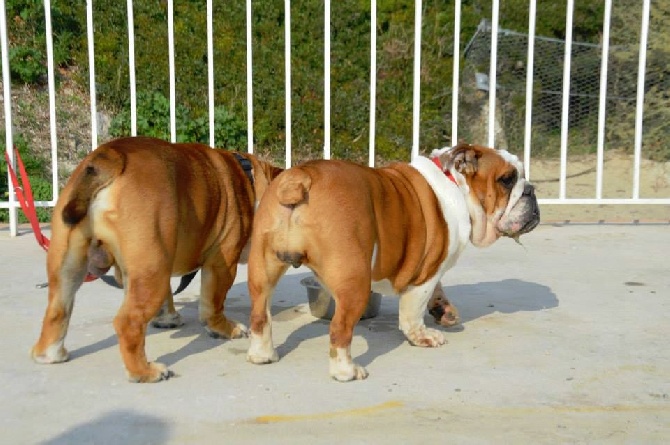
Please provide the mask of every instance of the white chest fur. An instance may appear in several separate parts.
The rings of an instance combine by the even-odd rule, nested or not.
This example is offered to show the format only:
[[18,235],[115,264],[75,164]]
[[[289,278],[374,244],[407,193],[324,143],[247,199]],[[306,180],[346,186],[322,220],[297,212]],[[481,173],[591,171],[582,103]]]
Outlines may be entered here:
[[[454,265],[462,252],[469,242],[471,231],[471,223],[463,191],[445,176],[443,172],[430,160],[424,157],[417,157],[410,165],[418,170],[432,188],[439,202],[444,218],[448,225],[449,233],[449,247],[445,262],[440,266],[439,271],[440,276]],[[387,296],[398,293],[393,289],[389,280],[384,280],[372,283],[373,290]],[[376,246],[373,255],[373,265],[376,258]]]

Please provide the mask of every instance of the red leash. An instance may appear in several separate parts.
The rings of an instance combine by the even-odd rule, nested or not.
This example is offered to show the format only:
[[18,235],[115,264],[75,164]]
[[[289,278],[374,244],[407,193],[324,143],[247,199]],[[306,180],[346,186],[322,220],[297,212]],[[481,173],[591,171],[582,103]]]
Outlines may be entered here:
[[7,152],[5,152],[5,158],[7,162],[9,174],[18,200],[24,213],[31,224],[35,237],[39,245],[46,251],[49,249],[49,239],[42,234],[39,224],[34,203],[34,199],[28,176],[18,150],[15,148],[14,150],[23,186],[20,184],[16,174],[13,169]]
[[[42,232],[39,224],[31,186],[29,180],[25,167],[18,150],[14,148],[17,163],[21,179],[21,183],[19,183],[18,177],[13,169],[10,161],[8,152],[5,152],[5,157],[7,164],[9,173],[16,196],[25,215],[31,225],[35,237],[39,245],[46,251],[49,249],[50,241]],[[85,281],[88,282],[97,279],[96,275],[87,274]]]

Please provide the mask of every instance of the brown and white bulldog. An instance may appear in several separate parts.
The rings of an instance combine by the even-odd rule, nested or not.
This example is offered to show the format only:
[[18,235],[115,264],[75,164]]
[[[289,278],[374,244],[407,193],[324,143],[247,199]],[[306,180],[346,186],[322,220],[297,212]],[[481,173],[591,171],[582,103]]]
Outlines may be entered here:
[[539,222],[539,210],[533,186],[525,181],[521,162],[508,152],[473,145],[459,145],[433,152],[431,158],[419,157],[409,164],[399,163],[377,169],[342,161],[313,161],[285,171],[270,186],[259,206],[253,228],[249,261],[249,287],[252,304],[250,321],[251,341],[247,359],[258,364],[278,361],[278,356],[272,342],[270,304],[274,287],[289,266],[307,265],[336,300],[336,309],[330,325],[330,376],[341,381],[366,378],[367,371],[352,361],[350,349],[354,327],[367,305],[371,288],[382,294],[399,294],[399,326],[412,345],[436,348],[446,342],[444,332],[424,326],[424,315],[428,302],[430,307],[441,306],[451,311],[439,283],[442,276],[455,262],[469,241],[480,247],[489,246],[501,236],[517,237],[535,228]]
[[224,302],[235,277],[238,262],[250,236],[255,206],[271,181],[281,170],[251,155],[213,149],[203,144],[173,144],[154,138],[133,137],[114,140],[102,145],[86,157],[76,169],[59,197],[52,219],[52,237],[47,259],[49,287],[48,303],[40,337],[32,350],[32,358],[39,363],[57,363],[69,359],[64,344],[75,296],[88,271],[100,276],[114,265],[125,290],[125,298],[114,320],[122,357],[129,379],[135,382],[155,382],[172,375],[162,363],[148,363],[145,353],[145,336],[147,325],[168,298],[171,304],[170,276],[182,276],[200,268],[202,277],[199,318],[211,335],[232,338],[246,335],[246,326],[228,319],[224,314]]

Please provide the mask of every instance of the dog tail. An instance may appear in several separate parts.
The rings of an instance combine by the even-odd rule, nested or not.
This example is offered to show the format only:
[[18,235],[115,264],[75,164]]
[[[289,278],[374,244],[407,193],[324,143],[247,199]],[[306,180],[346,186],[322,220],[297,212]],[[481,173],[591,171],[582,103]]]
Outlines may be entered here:
[[94,151],[91,155],[76,171],[69,199],[62,212],[62,220],[69,225],[74,225],[78,223],[86,216],[90,203],[100,190],[107,186],[125,170],[126,158],[125,154],[111,147],[101,147]]
[[280,204],[289,207],[294,207],[306,201],[311,185],[311,178],[306,171],[298,167],[286,171],[276,178],[278,182],[277,189],[277,196]]

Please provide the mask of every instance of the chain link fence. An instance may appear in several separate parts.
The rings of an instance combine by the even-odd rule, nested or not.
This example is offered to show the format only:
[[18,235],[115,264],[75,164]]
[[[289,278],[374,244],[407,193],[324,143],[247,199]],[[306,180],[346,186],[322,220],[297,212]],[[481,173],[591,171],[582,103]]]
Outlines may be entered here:
[[[563,74],[565,42],[559,39],[535,36],[531,145],[533,155],[556,157],[560,150]],[[496,144],[518,154],[522,154],[524,136],[528,34],[500,28],[498,38],[498,60],[497,67]],[[628,35],[629,42],[622,42],[612,29],[613,37],[609,52],[606,103],[605,150],[617,149],[632,152],[634,138],[639,44],[636,35]],[[569,154],[595,153],[597,144],[600,77],[603,50],[599,44],[572,42],[569,109]],[[491,24],[484,19],[464,50],[464,62],[460,98],[459,122],[464,122],[458,133],[465,139],[482,142],[486,140],[488,96],[488,79],[491,43]],[[647,60],[645,95],[643,157],[659,160],[670,160],[670,152],[665,145],[670,133],[666,110],[661,109],[663,102],[667,105],[670,88],[670,77],[667,72],[667,61],[655,58],[652,50]]]

